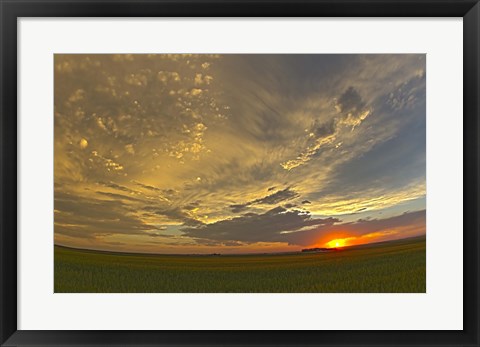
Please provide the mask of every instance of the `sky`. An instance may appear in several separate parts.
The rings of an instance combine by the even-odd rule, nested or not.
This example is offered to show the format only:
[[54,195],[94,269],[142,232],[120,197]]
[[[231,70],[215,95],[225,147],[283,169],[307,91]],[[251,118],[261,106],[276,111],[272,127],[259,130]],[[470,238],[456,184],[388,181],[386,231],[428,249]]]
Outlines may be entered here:
[[426,113],[425,54],[297,54],[228,54],[150,54],[90,55],[56,54],[54,60],[54,231],[56,244],[74,247],[116,251],[193,254],[224,253],[255,253],[297,251],[305,248],[344,246],[412,237],[426,234]]

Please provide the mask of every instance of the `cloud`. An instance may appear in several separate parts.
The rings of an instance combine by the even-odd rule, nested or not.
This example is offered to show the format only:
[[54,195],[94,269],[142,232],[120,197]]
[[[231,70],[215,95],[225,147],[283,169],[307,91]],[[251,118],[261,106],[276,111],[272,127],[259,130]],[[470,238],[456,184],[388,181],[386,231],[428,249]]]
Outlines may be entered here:
[[135,193],[137,192],[127,187],[111,182],[103,182],[101,181],[97,183],[105,187],[111,188],[115,190],[119,190],[125,192],[131,193]]
[[143,200],[129,196],[123,195],[124,194],[119,194],[107,192],[97,191],[96,193],[100,195],[106,196],[113,199],[126,200],[132,201],[143,202]]
[[262,214],[251,213],[231,219],[224,220],[210,224],[204,225],[197,228],[186,228],[182,229],[185,235],[192,237],[220,241],[230,240],[244,242],[266,242],[279,241],[281,238],[281,232],[290,231],[295,231],[305,227],[332,225],[340,220],[334,218],[318,219],[313,219],[309,213],[297,210],[289,211],[281,207],[276,207]]
[[186,235],[197,239],[210,240],[207,242],[222,242],[226,240],[230,240],[247,243],[262,242],[286,242],[291,245],[306,246],[325,243],[333,238],[360,237],[374,234],[378,237],[385,235],[394,235],[398,238],[420,235],[425,233],[425,210],[412,212],[406,212],[398,216],[382,219],[359,220],[355,222],[343,223],[338,219],[333,217],[316,219],[311,217],[308,212],[295,210],[290,212],[280,206],[261,214],[250,213],[239,217],[201,226],[197,228],[187,228],[181,229]]
[[175,207],[163,207],[147,205],[143,207],[143,210],[150,212],[156,215],[166,217],[170,220],[176,221],[184,225],[191,226],[195,226],[202,225],[202,222],[194,218],[183,210],[179,208]]
[[132,182],[139,186],[145,189],[157,192],[163,191],[162,190],[156,187],[149,185],[144,184],[140,182],[134,181]]
[[126,144],[128,145],[124,145],[126,146],[124,147],[127,152],[128,153],[133,155],[135,154],[135,150],[133,144]]
[[358,91],[354,87],[350,86],[340,97],[337,101],[336,106],[337,109],[343,116],[340,121],[340,123],[345,125],[352,126],[352,130],[356,126],[360,125],[370,114],[371,110],[367,108]]
[[122,202],[123,199],[108,200],[94,199],[93,198],[85,199],[78,196],[64,193],[55,192],[55,233],[81,238],[92,238],[100,236],[117,234],[140,235],[146,235],[149,231],[158,229],[154,226],[146,223],[136,216],[126,203]]
[[[313,228],[309,230],[284,235],[284,241],[294,244],[304,246],[315,245],[323,245],[330,240],[338,238],[357,237],[374,233],[380,233],[376,236],[380,236],[383,234],[391,239],[397,239],[421,235],[425,234],[426,222],[426,210],[419,210],[421,211],[406,212],[399,215],[381,219],[376,218],[359,220],[354,222],[342,223],[337,223],[331,226]],[[381,238],[377,237],[377,241],[382,240]]]
[[299,194],[289,188],[285,188],[274,193],[266,196],[262,198],[256,199],[249,204],[264,204],[273,205],[284,201],[293,199],[299,196]]
[[339,98],[336,103],[336,106],[339,112],[343,113],[344,115],[353,114],[357,114],[362,113],[365,107],[365,103],[356,89],[351,85]]
[[367,108],[365,103],[358,92],[354,87],[350,86],[335,102],[335,108],[337,113],[327,121],[319,124],[319,120],[315,120],[314,125],[307,131],[309,144],[307,148],[294,159],[281,163],[281,165],[284,169],[289,171],[307,163],[318,154],[320,150],[327,146],[333,146],[337,141],[337,149],[342,143],[342,134],[344,126],[348,126],[352,131],[364,121],[371,114],[371,109]]
[[[285,201],[294,199],[300,196],[299,194],[288,187],[284,189],[268,195],[264,197],[253,200],[243,204],[235,204],[230,206],[233,212],[240,212],[246,209],[247,207],[255,205],[274,205]],[[272,191],[269,188],[268,191]]]

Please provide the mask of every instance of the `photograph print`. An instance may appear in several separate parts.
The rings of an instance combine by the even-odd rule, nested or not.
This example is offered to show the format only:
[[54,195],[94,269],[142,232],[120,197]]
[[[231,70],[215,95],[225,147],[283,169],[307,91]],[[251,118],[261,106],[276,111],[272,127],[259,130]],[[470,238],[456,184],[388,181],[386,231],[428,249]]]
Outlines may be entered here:
[[426,54],[54,54],[54,293],[426,293]]

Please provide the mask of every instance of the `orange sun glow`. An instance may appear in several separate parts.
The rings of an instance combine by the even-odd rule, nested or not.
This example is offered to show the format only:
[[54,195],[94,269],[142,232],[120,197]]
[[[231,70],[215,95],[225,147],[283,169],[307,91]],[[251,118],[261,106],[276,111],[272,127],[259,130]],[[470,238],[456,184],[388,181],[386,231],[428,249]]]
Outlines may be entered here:
[[335,239],[330,241],[325,244],[328,248],[340,248],[346,246],[346,239]]

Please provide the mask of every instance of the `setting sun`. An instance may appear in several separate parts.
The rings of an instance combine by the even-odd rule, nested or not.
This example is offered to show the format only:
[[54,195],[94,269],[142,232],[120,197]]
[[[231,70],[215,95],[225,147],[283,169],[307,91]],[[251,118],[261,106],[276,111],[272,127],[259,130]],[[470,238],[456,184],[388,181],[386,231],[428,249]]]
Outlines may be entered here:
[[328,248],[338,248],[346,246],[346,240],[348,239],[335,239],[330,241],[325,244]]

